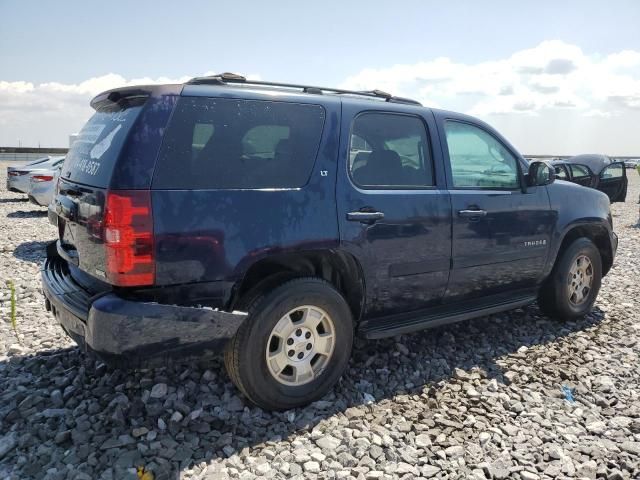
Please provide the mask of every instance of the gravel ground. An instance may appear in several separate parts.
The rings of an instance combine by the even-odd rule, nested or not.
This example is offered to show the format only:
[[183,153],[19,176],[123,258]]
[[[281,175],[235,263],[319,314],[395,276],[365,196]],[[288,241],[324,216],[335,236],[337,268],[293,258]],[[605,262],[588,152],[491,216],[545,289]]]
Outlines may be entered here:
[[[45,210],[24,202],[21,195],[0,191],[0,272],[0,479],[135,479],[135,466],[143,466],[158,479],[281,478],[349,478],[360,479],[401,478],[484,479],[591,478],[640,479],[640,376],[638,368],[640,347],[640,229],[637,223],[640,177],[630,170],[629,202],[613,206],[615,227],[621,239],[615,266],[605,280],[594,312],[578,322],[558,323],[543,317],[535,306],[404,337],[356,344],[350,369],[334,392],[307,408],[281,413],[269,413],[246,405],[226,376],[219,357],[204,365],[176,365],[166,368],[128,372],[112,370],[80,353],[45,311],[40,291],[38,270],[46,242],[55,237],[55,229],[47,223]],[[13,280],[17,296],[17,339],[10,323],[9,290],[3,282]],[[0,185],[4,186],[6,171],[1,163]],[[571,390],[567,400],[562,387]]]

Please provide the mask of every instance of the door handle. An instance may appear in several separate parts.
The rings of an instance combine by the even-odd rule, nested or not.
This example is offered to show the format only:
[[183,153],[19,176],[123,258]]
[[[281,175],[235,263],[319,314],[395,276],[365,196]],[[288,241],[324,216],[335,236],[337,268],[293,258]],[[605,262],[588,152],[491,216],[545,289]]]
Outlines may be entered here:
[[487,213],[485,210],[477,209],[469,209],[465,210],[459,210],[457,214],[461,217],[471,218],[474,217],[482,217],[487,215]]
[[356,221],[364,223],[374,223],[379,220],[384,218],[384,213],[375,211],[371,212],[364,211],[356,211],[347,213],[347,221]]

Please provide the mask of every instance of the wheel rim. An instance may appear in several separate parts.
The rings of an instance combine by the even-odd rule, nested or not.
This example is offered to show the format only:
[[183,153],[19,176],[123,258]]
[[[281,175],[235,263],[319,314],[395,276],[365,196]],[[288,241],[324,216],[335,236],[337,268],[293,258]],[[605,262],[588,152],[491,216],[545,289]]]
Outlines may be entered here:
[[588,299],[591,291],[594,273],[591,260],[586,255],[580,255],[574,262],[570,270],[568,277],[568,295],[570,303],[576,306],[585,303]]
[[270,374],[280,383],[290,386],[299,386],[310,382],[316,378],[326,367],[332,356],[335,343],[335,328],[331,317],[322,309],[315,306],[306,305],[292,309],[279,319],[270,334],[266,348],[266,361]]

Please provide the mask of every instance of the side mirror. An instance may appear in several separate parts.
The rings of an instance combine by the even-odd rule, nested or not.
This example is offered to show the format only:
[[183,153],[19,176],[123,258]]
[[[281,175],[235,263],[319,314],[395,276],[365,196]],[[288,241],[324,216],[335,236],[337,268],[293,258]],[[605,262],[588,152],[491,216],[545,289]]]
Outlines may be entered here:
[[548,163],[540,161],[535,161],[530,164],[527,179],[527,186],[541,186],[548,185],[554,182],[556,177],[554,168]]

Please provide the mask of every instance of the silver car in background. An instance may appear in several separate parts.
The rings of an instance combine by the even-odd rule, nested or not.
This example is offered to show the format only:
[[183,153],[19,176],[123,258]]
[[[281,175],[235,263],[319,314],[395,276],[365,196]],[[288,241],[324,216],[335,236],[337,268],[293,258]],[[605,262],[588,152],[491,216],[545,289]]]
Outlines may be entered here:
[[47,157],[25,165],[17,166],[11,166],[7,167],[7,190],[20,193],[27,193],[29,192],[31,176],[40,172],[46,171],[50,171],[62,165],[65,157],[58,157]]
[[42,206],[48,206],[52,202],[56,186],[62,165],[61,163],[53,169],[38,171],[30,175],[30,185],[28,193],[28,197],[31,203]]

